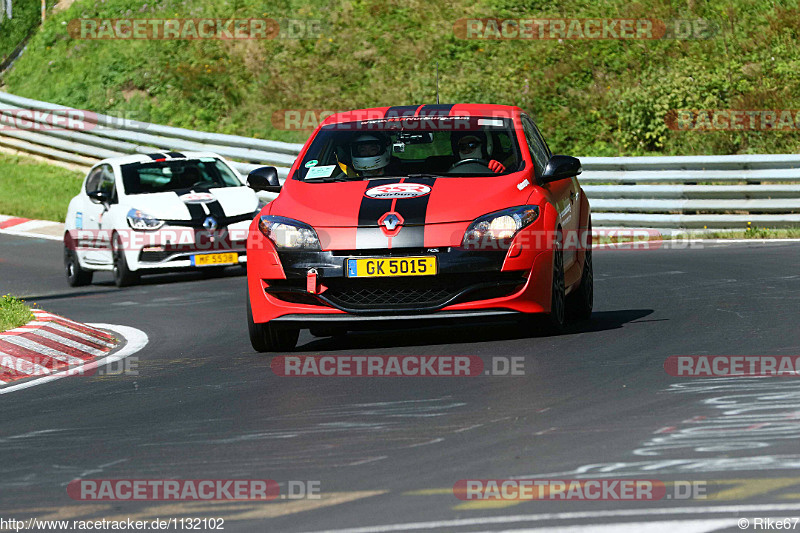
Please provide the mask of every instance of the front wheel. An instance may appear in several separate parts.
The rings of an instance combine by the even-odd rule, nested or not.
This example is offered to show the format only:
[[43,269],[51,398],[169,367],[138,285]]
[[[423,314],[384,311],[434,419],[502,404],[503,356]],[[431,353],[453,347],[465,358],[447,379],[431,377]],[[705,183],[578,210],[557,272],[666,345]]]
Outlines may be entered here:
[[559,240],[559,245],[554,252],[552,281],[551,288],[551,310],[547,317],[546,328],[550,334],[558,334],[563,331],[565,324],[565,315],[566,305],[563,254]]
[[248,294],[247,303],[247,320],[249,337],[253,349],[259,352],[267,352],[290,351],[295,347],[299,336],[299,328],[279,328],[268,323],[254,323],[249,296]]
[[93,272],[82,268],[78,259],[77,252],[67,243],[65,243],[64,250],[64,262],[66,277],[69,285],[73,287],[84,286],[91,283],[93,278]]
[[115,233],[112,238],[113,274],[116,287],[123,287],[132,285],[138,282],[140,278],[139,273],[130,270],[127,264],[121,240],[118,234]]

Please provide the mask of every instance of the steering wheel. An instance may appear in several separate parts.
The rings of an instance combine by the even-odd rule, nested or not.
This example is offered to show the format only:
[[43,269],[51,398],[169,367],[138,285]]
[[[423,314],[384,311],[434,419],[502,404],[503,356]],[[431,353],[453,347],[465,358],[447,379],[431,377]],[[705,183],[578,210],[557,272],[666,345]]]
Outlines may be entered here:
[[213,187],[216,184],[212,181],[206,180],[201,180],[192,184],[190,188],[204,187],[209,188]]
[[488,161],[478,158],[469,158],[458,161],[451,166],[449,170],[453,170],[460,166],[467,164],[479,164],[484,166],[489,167]]

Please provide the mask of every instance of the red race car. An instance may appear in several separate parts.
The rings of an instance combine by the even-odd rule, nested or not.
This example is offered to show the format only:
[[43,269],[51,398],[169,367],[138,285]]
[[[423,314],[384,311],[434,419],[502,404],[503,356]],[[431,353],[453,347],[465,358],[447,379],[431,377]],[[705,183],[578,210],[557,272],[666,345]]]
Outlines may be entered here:
[[302,149],[282,188],[275,167],[261,167],[249,173],[248,184],[255,190],[281,192],[251,223],[247,244],[249,297],[247,317],[251,343],[256,351],[290,350],[296,345],[300,329],[307,328],[316,336],[390,323],[395,326],[413,319],[493,319],[505,316],[521,318],[527,328],[535,316],[555,333],[562,330],[567,315],[588,319],[593,305],[590,207],[576,177],[582,171],[578,158],[552,154],[532,119],[516,106],[467,104],[443,105],[438,104],[367,109],[331,115],[316,129]]

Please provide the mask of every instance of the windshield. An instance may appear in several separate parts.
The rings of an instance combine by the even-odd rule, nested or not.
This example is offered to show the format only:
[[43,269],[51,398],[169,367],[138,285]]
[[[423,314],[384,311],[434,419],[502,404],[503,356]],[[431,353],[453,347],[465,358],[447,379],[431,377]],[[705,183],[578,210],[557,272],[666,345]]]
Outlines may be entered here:
[[377,177],[406,176],[424,174],[443,176],[493,176],[518,171],[523,165],[512,120],[507,118],[455,117],[404,117],[400,119],[382,119],[334,124],[323,127],[312,142],[294,178],[308,182],[322,182],[373,179]]
[[199,190],[215,188],[244,186],[241,182],[225,163],[218,159],[210,157],[192,160],[157,161],[141,163],[134,163],[121,166],[122,176],[125,193],[129,195],[178,191]]

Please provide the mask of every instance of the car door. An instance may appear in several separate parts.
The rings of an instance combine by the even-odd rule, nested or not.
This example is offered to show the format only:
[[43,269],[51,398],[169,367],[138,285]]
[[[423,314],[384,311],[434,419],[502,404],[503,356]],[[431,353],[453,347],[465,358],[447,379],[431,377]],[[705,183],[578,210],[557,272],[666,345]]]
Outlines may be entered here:
[[[548,183],[540,185],[551,195],[551,201],[558,211],[565,243],[563,255],[565,271],[573,264],[577,256],[577,250],[574,241],[580,218],[578,212],[580,203],[576,201],[577,197],[575,193],[577,183],[576,179],[572,178]],[[534,122],[528,116],[523,116],[523,127],[534,162],[536,177],[540,178],[548,160],[552,154]]]
[[[564,204],[564,211],[559,211],[562,215],[561,223],[564,230],[565,241],[564,254],[564,270],[568,269],[572,262],[576,260],[578,256],[578,243],[577,238],[580,227],[581,217],[580,187],[577,176],[573,176],[569,179],[558,182],[567,188],[567,195],[569,199],[569,204]],[[535,123],[531,121],[533,127],[533,131],[540,144],[544,150],[548,160],[553,155],[544,138]]]
[[107,206],[97,202],[87,196],[94,191],[105,191],[111,199],[110,205],[116,203],[116,193],[113,170],[110,165],[104,164],[93,169],[87,179],[85,189],[86,195],[85,209],[83,215],[83,228],[91,231],[94,236],[88,248],[84,257],[87,263],[100,264],[111,264],[110,242],[111,217],[107,216]]

